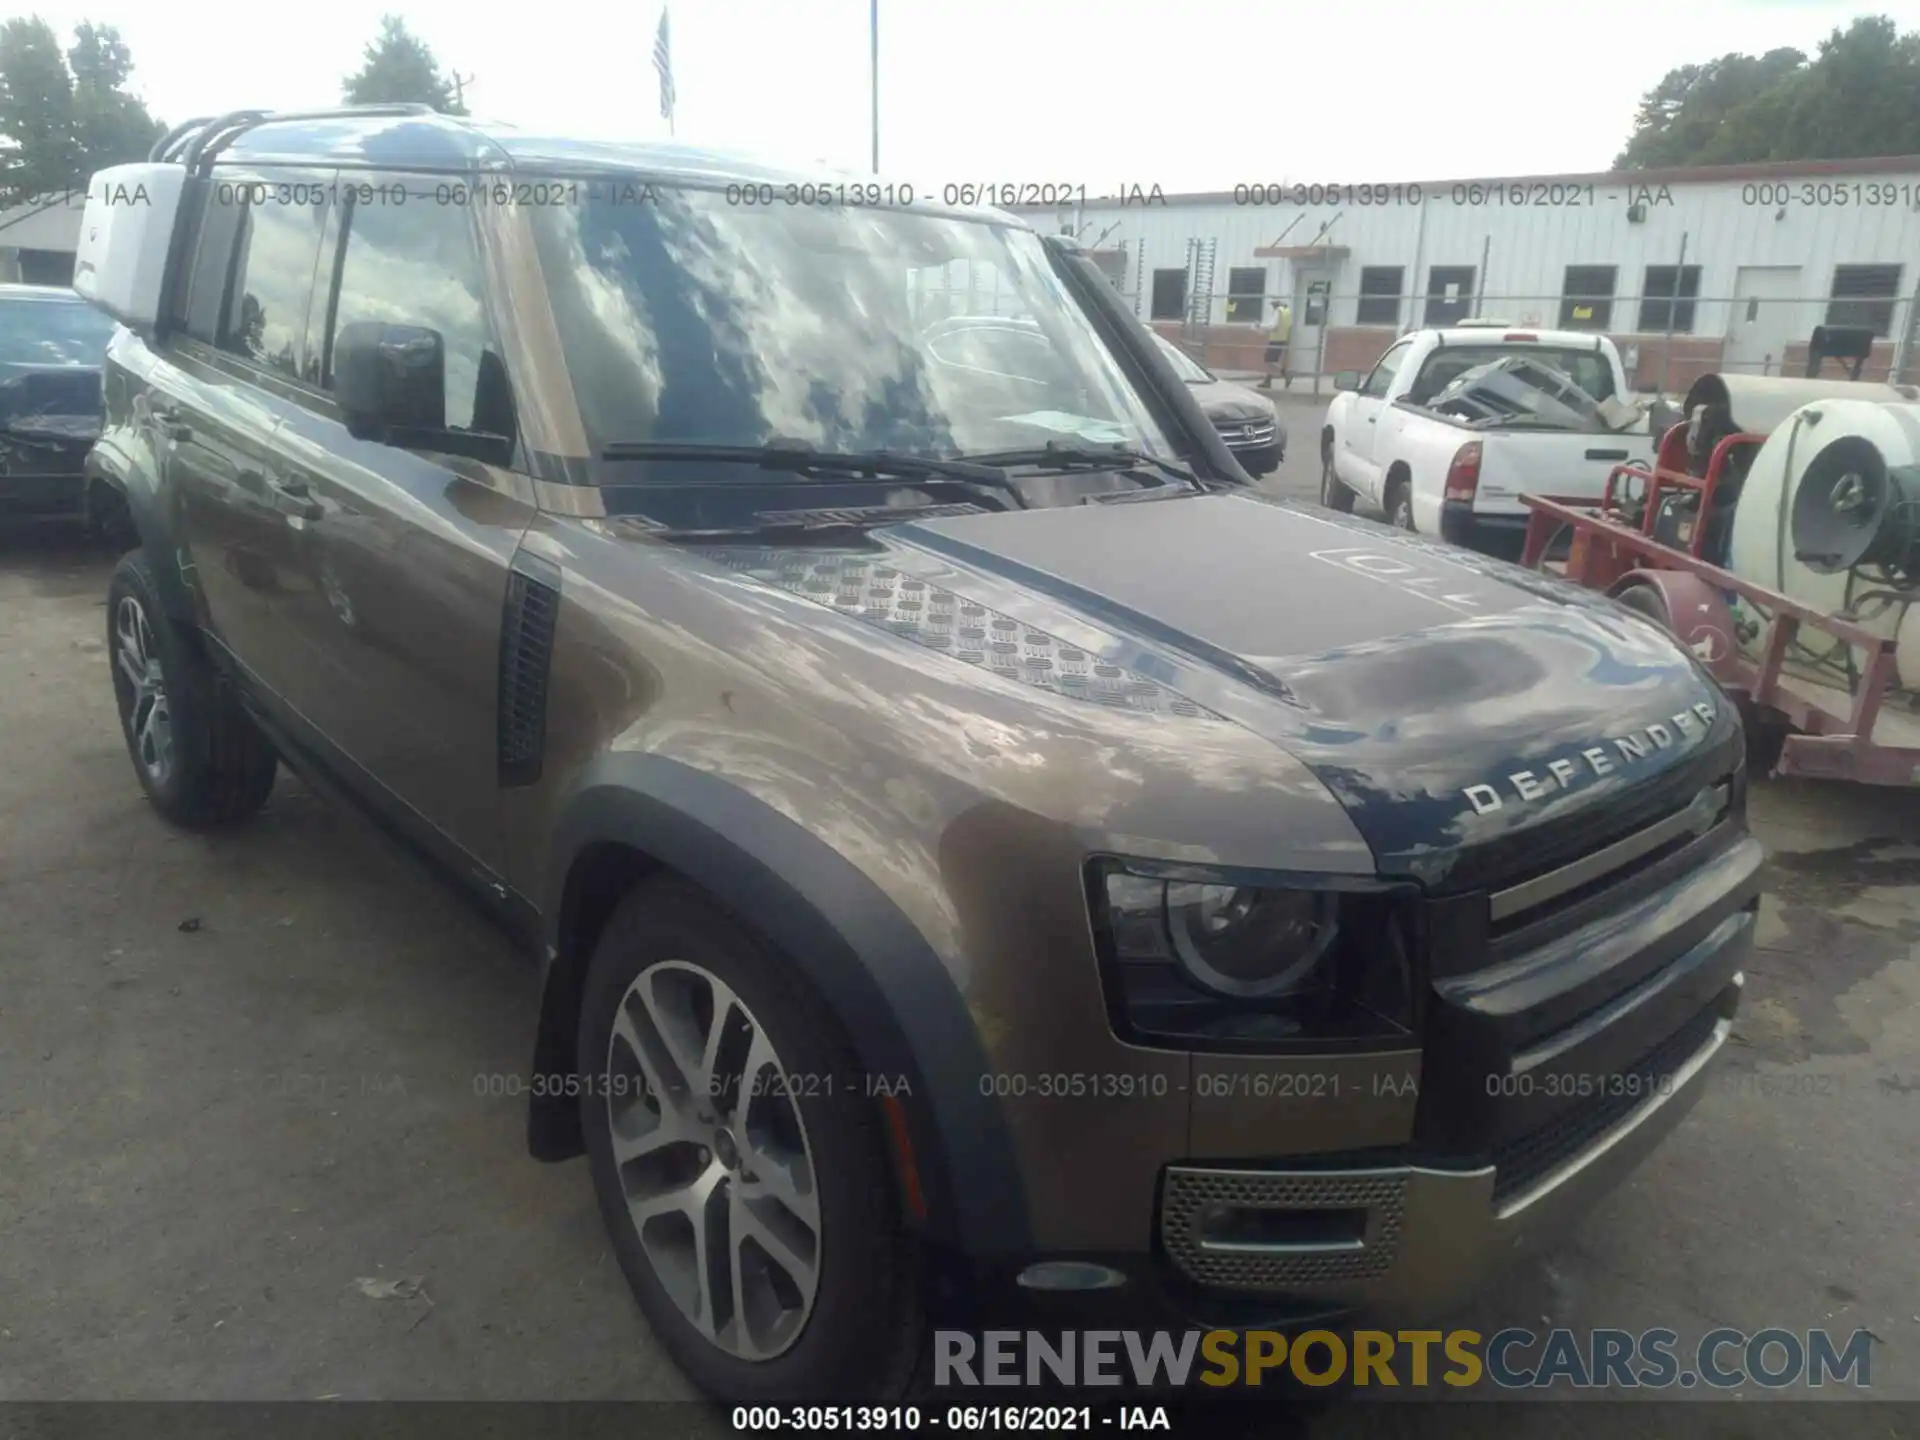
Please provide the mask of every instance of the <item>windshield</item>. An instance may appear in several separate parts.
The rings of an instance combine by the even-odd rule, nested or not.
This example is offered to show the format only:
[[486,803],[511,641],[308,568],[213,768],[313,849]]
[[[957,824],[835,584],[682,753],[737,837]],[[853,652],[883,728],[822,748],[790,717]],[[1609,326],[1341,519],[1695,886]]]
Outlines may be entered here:
[[1605,356],[1596,350],[1490,344],[1485,346],[1448,345],[1432,354],[1408,392],[1408,400],[1426,406],[1469,370],[1521,355],[1562,372],[1596,402],[1614,398],[1613,372]]
[[624,442],[759,446],[777,438],[803,440],[824,451],[877,451],[944,457],[1041,445],[1052,439],[1114,443],[1166,458],[1174,450],[1086,316],[1052,271],[1039,236],[1022,228],[895,210],[744,205],[719,192],[652,188],[644,204],[597,196],[533,211],[539,256],[582,415],[594,451]]
[[1157,332],[1153,332],[1155,341],[1178,377],[1189,384],[1210,383],[1216,378],[1178,347]]
[[77,298],[71,301],[36,299],[0,300],[0,365],[76,365],[97,366],[103,364],[106,347],[117,327],[113,319]]

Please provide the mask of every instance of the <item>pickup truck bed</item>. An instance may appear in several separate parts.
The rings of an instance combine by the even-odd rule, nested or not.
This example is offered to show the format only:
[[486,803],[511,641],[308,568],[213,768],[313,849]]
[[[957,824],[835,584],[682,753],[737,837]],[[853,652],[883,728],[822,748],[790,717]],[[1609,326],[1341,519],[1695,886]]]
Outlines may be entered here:
[[1366,378],[1343,375],[1322,432],[1323,501],[1336,509],[1350,509],[1356,497],[1380,506],[1397,526],[1488,552],[1517,557],[1527,521],[1520,495],[1530,492],[1576,497],[1598,496],[1616,464],[1652,458],[1653,436],[1645,421],[1625,433],[1566,428],[1529,417],[1515,423],[1464,419],[1428,407],[1449,382],[1473,367],[1519,354],[1538,359],[1567,374],[1595,401],[1624,396],[1627,386],[1617,353],[1606,337],[1573,333],[1469,328],[1417,332],[1394,343]]

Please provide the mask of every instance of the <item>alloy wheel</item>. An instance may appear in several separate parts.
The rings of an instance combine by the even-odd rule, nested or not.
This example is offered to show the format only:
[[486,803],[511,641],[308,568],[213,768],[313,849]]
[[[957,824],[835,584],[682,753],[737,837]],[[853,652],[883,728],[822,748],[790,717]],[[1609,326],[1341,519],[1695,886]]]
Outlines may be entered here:
[[138,763],[153,785],[164,786],[172,776],[174,765],[174,742],[171,712],[161,663],[151,625],[140,602],[131,596],[122,596],[116,609],[114,629],[114,661],[125,683],[121,686],[122,712]]
[[821,1212],[812,1153],[797,1101],[802,1094],[827,1094],[834,1077],[791,1077],[754,1014],[723,981],[699,965],[677,960],[652,965],[632,981],[616,1012],[606,1060],[606,1094],[612,1158],[631,1221],[654,1274],[688,1323],[716,1348],[747,1361],[767,1361],[787,1350],[801,1334],[814,1305],[822,1259]]

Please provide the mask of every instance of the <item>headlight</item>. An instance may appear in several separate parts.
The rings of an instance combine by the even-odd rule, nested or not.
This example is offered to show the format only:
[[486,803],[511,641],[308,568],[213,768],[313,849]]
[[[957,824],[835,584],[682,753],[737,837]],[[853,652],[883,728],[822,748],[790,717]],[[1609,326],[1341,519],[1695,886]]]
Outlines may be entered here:
[[1102,861],[1094,868],[1094,923],[1105,961],[1110,1010],[1123,1039],[1209,1048],[1292,1049],[1332,1042],[1403,1043],[1412,1034],[1415,989],[1411,958],[1410,891],[1363,882],[1247,883],[1194,877],[1186,868]]
[[1285,993],[1310,977],[1338,932],[1335,898],[1323,892],[1291,891],[1183,882],[1165,886],[1167,922],[1176,956],[1186,972],[1206,988],[1227,997],[1258,998]]

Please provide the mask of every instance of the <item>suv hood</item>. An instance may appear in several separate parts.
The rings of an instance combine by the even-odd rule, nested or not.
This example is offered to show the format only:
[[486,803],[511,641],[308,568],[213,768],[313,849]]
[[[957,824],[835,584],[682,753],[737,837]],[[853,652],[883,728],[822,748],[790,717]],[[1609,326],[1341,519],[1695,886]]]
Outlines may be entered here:
[[1740,735],[1733,707],[1672,637],[1600,597],[1526,570],[1406,536],[1382,525],[1242,493],[977,515],[909,523],[880,532],[903,570],[1043,629],[1050,623],[1110,637],[1107,656],[1291,751],[1341,800],[1383,871],[1447,889],[1556,865],[1684,805],[1735,767]]

